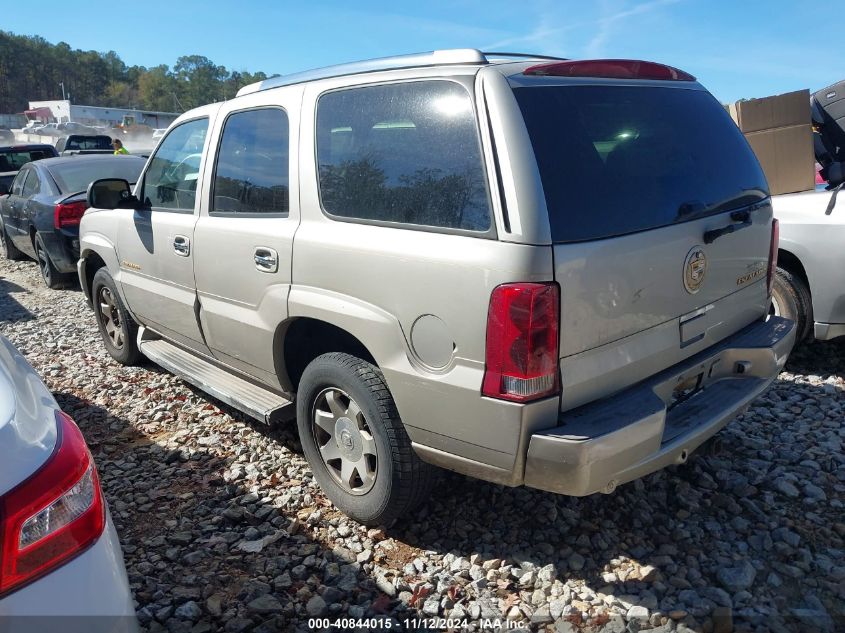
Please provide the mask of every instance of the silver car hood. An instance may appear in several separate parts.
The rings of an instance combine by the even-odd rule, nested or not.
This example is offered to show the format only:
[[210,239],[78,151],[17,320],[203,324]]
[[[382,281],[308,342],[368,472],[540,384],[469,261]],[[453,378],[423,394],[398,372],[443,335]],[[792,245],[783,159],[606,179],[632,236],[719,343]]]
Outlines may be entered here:
[[5,337],[0,336],[0,495],[4,494],[38,470],[52,454],[57,438],[57,425],[55,414],[58,406],[52,395],[29,364]]

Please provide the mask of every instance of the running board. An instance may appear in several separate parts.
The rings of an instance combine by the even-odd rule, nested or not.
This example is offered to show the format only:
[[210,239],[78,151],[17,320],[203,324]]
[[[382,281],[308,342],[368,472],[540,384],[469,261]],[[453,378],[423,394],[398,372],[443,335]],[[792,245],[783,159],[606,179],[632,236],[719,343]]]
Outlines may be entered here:
[[258,420],[270,424],[291,419],[295,416],[295,407],[293,403],[281,396],[230,373],[162,339],[139,340],[139,349],[146,357],[186,382],[191,384],[221,401]]

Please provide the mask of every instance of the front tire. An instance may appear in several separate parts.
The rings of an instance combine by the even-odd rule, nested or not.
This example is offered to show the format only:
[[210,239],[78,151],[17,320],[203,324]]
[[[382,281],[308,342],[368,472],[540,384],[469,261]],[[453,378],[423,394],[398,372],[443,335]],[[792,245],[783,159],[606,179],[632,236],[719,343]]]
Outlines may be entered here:
[[92,302],[99,330],[107,351],[115,360],[124,365],[133,366],[139,363],[141,354],[137,346],[138,325],[129,314],[122,302],[114,281],[107,269],[103,266],[94,275],[92,285]]
[[421,460],[414,451],[380,369],[368,362],[344,353],[329,353],[318,357],[307,366],[300,381],[297,394],[297,422],[301,444],[317,482],[334,505],[348,516],[365,525],[389,525],[410,511],[428,496],[435,469]]
[[796,346],[810,335],[813,326],[812,303],[810,291],[805,282],[798,276],[782,268],[777,268],[772,293],[772,304],[770,310],[771,314],[790,319],[796,322]]

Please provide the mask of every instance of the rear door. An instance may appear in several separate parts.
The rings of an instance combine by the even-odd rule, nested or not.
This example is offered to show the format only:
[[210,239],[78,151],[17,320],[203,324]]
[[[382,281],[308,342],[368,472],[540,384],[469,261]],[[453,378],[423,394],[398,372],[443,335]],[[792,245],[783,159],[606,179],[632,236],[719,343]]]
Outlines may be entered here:
[[[49,184],[41,182],[43,177],[37,168],[33,166],[29,168],[29,173],[22,192],[22,205],[20,209],[20,224],[21,232],[26,234],[29,240],[30,228],[37,228],[34,216],[37,208],[37,202],[32,199],[43,192],[49,191]],[[52,227],[52,216],[49,223]]]
[[208,352],[197,319],[198,306],[194,281],[193,250],[193,237],[198,211],[197,185],[201,176],[209,126],[209,116],[199,116],[175,126],[158,147],[148,163],[137,190],[138,196],[146,204],[139,210],[120,210],[117,249],[120,261],[121,285],[130,307],[141,322],[173,340],[196,350]]
[[766,181],[751,150],[720,104],[696,84],[627,81],[607,84],[534,81],[516,87],[515,93],[534,148],[547,204],[555,261],[555,278],[561,286],[561,359],[564,409],[610,393],[676,363],[726,337],[765,313],[767,264],[772,230],[772,214]]
[[29,167],[19,171],[13,182],[11,191],[5,202],[6,215],[4,221],[8,235],[16,246],[28,254],[34,255],[32,245],[29,239],[28,230],[25,229],[23,216],[26,199],[25,192],[28,180],[37,180],[36,176]]
[[221,109],[212,142],[216,151],[203,194],[203,207],[195,232],[195,272],[202,327],[212,353],[222,361],[266,382],[278,384],[272,355],[276,326],[287,318],[287,301],[291,279],[291,258],[293,237],[299,222],[298,172],[296,134],[298,126],[302,87],[296,86],[281,91],[263,92],[239,99]]

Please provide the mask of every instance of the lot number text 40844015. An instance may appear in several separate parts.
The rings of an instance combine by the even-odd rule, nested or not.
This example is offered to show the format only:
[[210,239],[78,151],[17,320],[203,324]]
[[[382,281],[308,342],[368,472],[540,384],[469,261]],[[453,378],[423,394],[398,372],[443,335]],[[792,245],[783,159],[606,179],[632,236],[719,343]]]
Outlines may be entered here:
[[[372,630],[377,629],[392,630],[398,623],[402,631],[425,630],[460,631],[466,628],[470,623],[469,619],[451,618],[402,618],[398,621],[386,618],[309,618],[308,623],[309,629],[320,630],[331,628],[342,630],[363,628]],[[504,618],[480,619],[474,622],[481,630],[516,630],[527,629],[527,622],[515,622]]]

